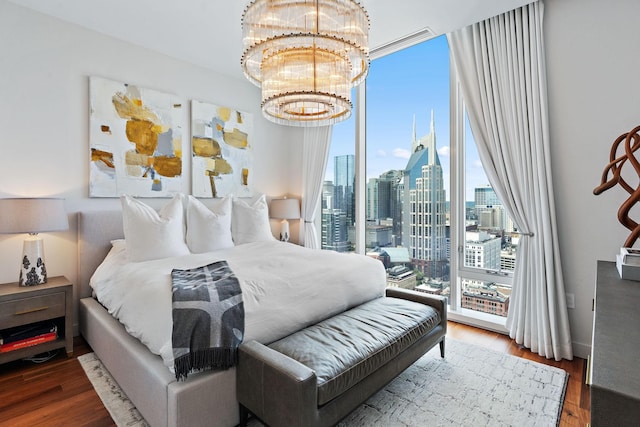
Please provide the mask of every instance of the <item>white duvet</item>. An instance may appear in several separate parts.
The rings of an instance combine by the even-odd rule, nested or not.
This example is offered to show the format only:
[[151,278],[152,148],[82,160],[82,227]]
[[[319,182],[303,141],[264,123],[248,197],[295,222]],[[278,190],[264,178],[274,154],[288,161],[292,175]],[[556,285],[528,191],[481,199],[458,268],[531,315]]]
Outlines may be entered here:
[[245,341],[254,339],[260,342],[269,343],[361,303],[383,295],[386,284],[384,267],[380,261],[362,255],[337,253],[331,251],[307,249],[293,244],[272,241],[245,244],[213,252],[140,262],[128,262],[124,242],[116,242],[109,254],[94,274],[90,282],[96,297],[125,327],[130,334],[138,339],[154,353],[161,356],[166,366],[173,370],[173,357],[171,343],[172,324],[171,307],[171,270],[193,268],[225,259],[238,278],[242,289],[245,313]]

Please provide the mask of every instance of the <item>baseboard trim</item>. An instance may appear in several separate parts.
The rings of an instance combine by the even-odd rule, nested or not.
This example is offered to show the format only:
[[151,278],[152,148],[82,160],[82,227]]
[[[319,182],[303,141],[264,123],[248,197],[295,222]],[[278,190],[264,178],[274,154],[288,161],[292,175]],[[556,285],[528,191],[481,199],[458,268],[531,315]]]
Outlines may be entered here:
[[573,352],[574,352],[574,356],[579,358],[588,359],[591,353],[591,345],[582,343],[572,342]]

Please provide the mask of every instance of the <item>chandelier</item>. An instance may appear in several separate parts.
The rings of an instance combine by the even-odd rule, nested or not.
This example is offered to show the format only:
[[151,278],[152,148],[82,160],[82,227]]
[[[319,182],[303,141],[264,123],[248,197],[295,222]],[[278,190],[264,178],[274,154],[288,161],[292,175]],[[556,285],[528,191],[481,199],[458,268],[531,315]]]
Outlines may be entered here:
[[352,108],[351,89],[362,82],[366,77],[369,65],[368,40],[369,20],[367,11],[355,0],[254,0],[245,9],[242,19],[243,41],[244,50],[241,61],[243,71],[248,80],[262,88],[261,108],[265,117],[275,123],[296,126],[321,126],[340,122],[350,117]]

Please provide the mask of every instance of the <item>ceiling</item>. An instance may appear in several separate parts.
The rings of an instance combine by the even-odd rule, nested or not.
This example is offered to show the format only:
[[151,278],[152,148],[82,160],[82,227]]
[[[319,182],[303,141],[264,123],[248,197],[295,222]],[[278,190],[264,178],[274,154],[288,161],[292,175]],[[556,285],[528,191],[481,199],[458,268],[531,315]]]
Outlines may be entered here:
[[[244,9],[249,2],[242,0],[8,0],[13,3],[26,7],[157,52],[235,77],[242,77],[240,62],[242,47],[240,20]],[[370,16],[370,48],[376,48],[423,30],[427,27],[439,35],[515,8],[533,0],[360,0]]]

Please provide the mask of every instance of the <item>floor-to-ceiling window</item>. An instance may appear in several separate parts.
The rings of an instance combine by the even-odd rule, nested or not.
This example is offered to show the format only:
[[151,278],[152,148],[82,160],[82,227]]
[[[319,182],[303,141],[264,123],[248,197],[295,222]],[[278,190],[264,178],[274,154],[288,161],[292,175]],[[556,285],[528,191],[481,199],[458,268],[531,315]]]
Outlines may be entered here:
[[[502,203],[489,183],[478,155],[474,139],[464,107],[463,101],[458,95],[456,101],[458,118],[461,125],[459,132],[452,132],[456,135],[457,159],[460,169],[456,175],[459,191],[460,208],[458,212],[456,226],[459,231],[458,256],[456,272],[457,278],[457,309],[462,315],[493,323],[503,324],[508,312],[513,274],[516,259],[519,236],[511,219],[506,212]],[[498,316],[501,320],[494,318]]]
[[450,77],[449,54],[446,38],[440,37],[379,58],[372,62],[366,85],[366,246],[368,255],[379,257],[387,268],[389,285],[449,296],[451,267],[449,207],[450,193]]
[[[321,248],[341,252],[350,252],[355,250],[356,199],[355,140],[355,107],[350,118],[333,126],[332,138],[322,194],[321,213]],[[352,101],[355,103],[353,90]]]
[[[350,119],[334,126],[322,200],[322,248],[340,251],[353,251],[356,247],[356,236],[361,235],[360,250],[386,264],[388,284],[446,296],[449,302],[451,317],[488,327],[500,328],[508,311],[512,275],[517,253],[518,235],[485,175],[455,82],[446,37],[440,36],[374,59],[365,84],[357,90],[366,90],[366,102],[361,105],[366,117],[366,127],[358,132],[355,110]],[[356,210],[358,190],[365,192],[364,206]],[[357,161],[365,161],[364,173],[357,174]],[[356,140],[356,135],[366,136],[363,143]],[[365,233],[355,233],[359,226]],[[366,149],[357,150],[358,143]]]

